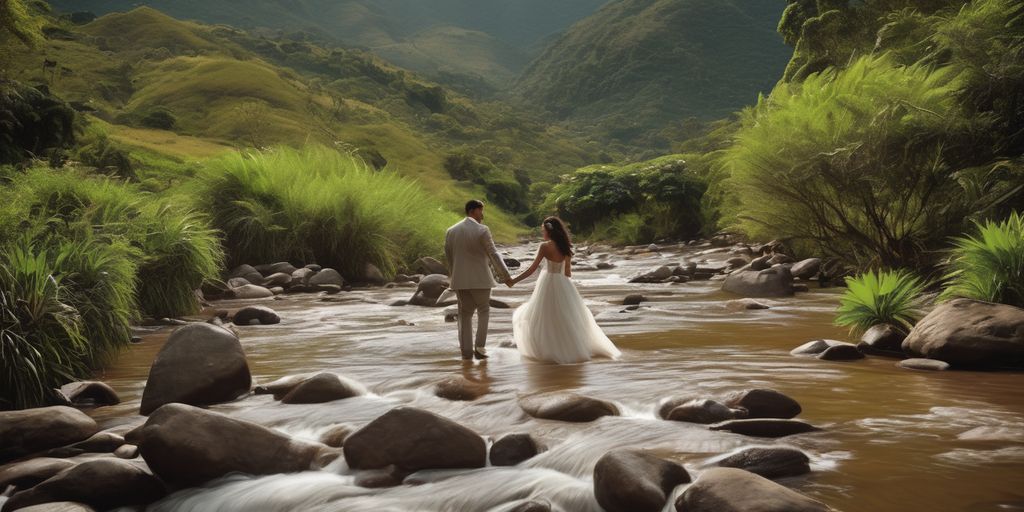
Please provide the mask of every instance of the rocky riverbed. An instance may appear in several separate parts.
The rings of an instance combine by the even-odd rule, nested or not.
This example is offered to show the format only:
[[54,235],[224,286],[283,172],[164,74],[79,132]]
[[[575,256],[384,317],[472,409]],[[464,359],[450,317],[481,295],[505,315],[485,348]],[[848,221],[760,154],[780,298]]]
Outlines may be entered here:
[[[4,462],[31,454],[47,455],[0,468],[0,483],[33,489],[6,502],[5,509],[53,500],[90,502],[99,509],[137,502],[157,511],[254,510],[566,510],[757,510],[771,502],[786,510],[901,511],[979,511],[1024,509],[1024,392],[1018,372],[922,372],[896,367],[897,360],[877,357],[839,361],[790,355],[790,350],[815,339],[857,342],[830,324],[839,290],[819,287],[816,281],[797,281],[797,291],[747,299],[722,291],[724,269],[748,266],[756,255],[710,246],[668,246],[622,250],[596,248],[578,261],[574,278],[600,323],[624,353],[621,360],[562,366],[523,361],[511,345],[511,311],[528,297],[531,284],[495,289],[489,361],[464,365],[459,357],[450,308],[406,305],[418,288],[415,283],[213,302],[207,316],[257,305],[271,307],[279,322],[259,322],[260,310],[233,326],[237,339],[219,327],[192,327],[196,350],[182,342],[177,359],[216,348],[222,379],[214,387],[238,400],[186,392],[204,386],[202,369],[164,371],[182,382],[166,390],[145,382],[173,327],[154,328],[99,377],[111,390],[90,388],[89,399],[110,404],[109,390],[118,394],[119,404],[43,415],[64,438],[5,441]],[[507,256],[530,262],[529,246],[513,246]],[[215,402],[208,410],[163,402],[197,400]],[[264,476],[223,475],[233,469]],[[762,280],[777,288],[777,271]]]

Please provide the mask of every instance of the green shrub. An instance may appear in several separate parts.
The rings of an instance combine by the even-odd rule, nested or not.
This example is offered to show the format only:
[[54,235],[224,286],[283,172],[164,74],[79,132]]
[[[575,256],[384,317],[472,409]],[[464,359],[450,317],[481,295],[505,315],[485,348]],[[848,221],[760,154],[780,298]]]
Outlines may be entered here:
[[142,126],[152,128],[166,130],[171,130],[177,125],[177,119],[169,110],[161,108],[155,108],[145,113],[140,117],[139,122]]
[[946,278],[949,284],[943,293],[942,298],[963,297],[1008,304],[1024,308],[1024,216],[1015,212],[1007,219],[998,223],[990,221],[976,224],[977,232],[976,236],[964,236],[955,239],[952,258]]
[[886,323],[902,327],[908,331],[920,317],[923,304],[923,296],[926,286],[919,278],[904,270],[870,272],[854,277],[846,278],[847,289],[841,298],[835,321],[837,325],[850,327],[853,332],[860,333],[877,324]]
[[314,262],[337,269],[348,277],[362,277],[366,263],[373,263],[386,273],[394,273],[400,264],[423,255],[440,253],[445,228],[456,219],[413,182],[387,171],[375,172],[356,157],[318,146],[301,149],[280,148],[268,151],[233,154],[213,161],[200,173],[196,200],[211,215],[215,227],[222,230],[230,264],[254,264],[277,261]]

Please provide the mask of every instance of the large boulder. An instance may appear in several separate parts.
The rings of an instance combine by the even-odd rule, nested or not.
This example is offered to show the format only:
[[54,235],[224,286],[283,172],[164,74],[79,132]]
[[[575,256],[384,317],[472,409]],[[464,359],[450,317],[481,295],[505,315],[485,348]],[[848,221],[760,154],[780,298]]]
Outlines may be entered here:
[[572,422],[589,422],[605,416],[617,416],[619,412],[617,407],[610,402],[571,393],[557,392],[531,395],[519,399],[519,406],[528,414],[536,418]]
[[312,269],[303,267],[305,268],[297,269],[291,273],[291,285],[296,285],[305,286],[309,284],[309,280],[316,274],[316,271]]
[[691,481],[688,472],[679,464],[665,460],[641,450],[619,449],[607,453],[599,459],[594,469],[594,489],[596,500],[606,512],[656,512],[661,511],[675,487]]
[[467,428],[448,419],[427,411],[409,407],[399,407],[384,414],[347,438],[344,445],[344,454],[349,466],[355,469],[378,469],[393,465],[404,470],[413,471],[428,469],[478,468],[485,466],[487,458],[486,442],[480,436]]
[[667,266],[662,266],[655,269],[635,276],[628,281],[631,283],[659,283],[665,281],[673,276],[673,271],[671,267]]
[[732,393],[726,397],[724,404],[732,408],[741,408],[746,410],[748,418],[774,418],[787,419],[795,417],[803,411],[800,404],[789,396],[774,390],[757,388]]
[[794,279],[808,280],[817,276],[821,267],[821,259],[817,258],[808,258],[793,264],[790,271]]
[[76,462],[62,458],[39,457],[24,461],[11,463],[0,467],[0,490],[12,485],[19,489],[26,489],[34,486],[75,465]]
[[34,453],[74,443],[87,439],[100,430],[97,423],[84,413],[74,408],[63,406],[56,406],[24,410],[0,412],[0,464]]
[[280,316],[272,309],[265,306],[248,306],[240,309],[233,317],[232,321],[237,325],[249,325],[253,324],[262,325],[271,325],[280,323]]
[[944,361],[954,366],[984,368],[1024,368],[1024,309],[1012,306],[965,299],[956,299],[940,305],[916,324],[902,344],[903,351],[914,356]]
[[742,469],[770,479],[782,478],[801,475],[810,472],[809,460],[808,456],[799,450],[787,447],[752,447],[728,456],[718,461],[718,466]]
[[308,279],[308,284],[312,286],[333,285],[342,287],[346,284],[341,274],[337,270],[330,268],[324,268]]
[[421,306],[427,306],[431,307],[436,306],[441,295],[447,290],[450,285],[448,277],[442,274],[432,274],[423,277],[419,282],[414,296],[409,300],[409,304]]
[[62,385],[59,392],[71,403],[77,406],[96,406],[115,405],[121,402],[117,393],[108,385],[102,382],[94,381],[81,381]]
[[723,283],[723,291],[750,298],[791,296],[794,294],[793,287],[793,279],[789,270],[784,267],[775,267],[759,271],[749,270],[739,270],[728,275]]
[[206,405],[230,401],[249,391],[251,383],[251,374],[240,342],[233,332],[225,328],[206,323],[194,323],[179,328],[173,332],[153,362],[141,401],[140,414],[147,415],[163,405],[174,402],[195,405]]
[[821,429],[800,420],[776,419],[739,419],[727,421],[710,426],[711,430],[726,431],[743,435],[756,437],[777,438],[797,434],[817,431]]
[[505,435],[494,443],[490,451],[490,460],[492,465],[497,466],[514,466],[537,455],[539,451],[538,445],[531,435],[527,433]]
[[344,378],[332,373],[319,373],[298,384],[281,399],[282,403],[289,404],[308,404],[323,403],[363,395],[366,391],[364,387],[357,382]]
[[266,427],[188,405],[174,403],[163,406],[152,413],[144,425],[130,438],[137,441],[142,457],[155,474],[171,485],[182,487],[193,487],[233,472],[255,475],[263,475],[298,472],[318,468],[322,456],[329,455],[330,447],[294,439]]
[[748,471],[732,468],[713,468],[707,470],[681,494],[675,503],[676,512],[828,512],[833,509],[819,502]]
[[164,487],[154,476],[138,465],[124,460],[107,458],[88,461],[69,468],[30,489],[17,493],[2,506],[4,512],[45,503],[71,501],[85,504],[100,510],[108,510],[116,508],[149,504],[163,497],[166,493]]
[[442,263],[434,258],[430,257],[421,257],[413,263],[412,268],[415,272],[426,275],[437,274],[448,276],[449,274],[447,267]]
[[902,328],[889,324],[878,324],[869,328],[861,337],[860,341],[857,345],[858,350],[865,354],[874,355],[883,355],[902,356],[902,342],[907,336]]

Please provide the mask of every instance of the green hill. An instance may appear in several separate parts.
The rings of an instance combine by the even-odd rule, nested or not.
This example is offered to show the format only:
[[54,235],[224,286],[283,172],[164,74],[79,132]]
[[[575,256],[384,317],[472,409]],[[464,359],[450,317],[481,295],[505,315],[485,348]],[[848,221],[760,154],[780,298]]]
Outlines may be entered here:
[[617,140],[665,149],[676,136],[672,129],[691,116],[703,120],[720,119],[755,101],[759,92],[768,92],[781,75],[792,52],[775,29],[786,4],[781,0],[740,1],[736,0],[615,0],[568,30],[531,63],[515,85],[516,93],[531,104],[539,104],[562,118],[588,125]]

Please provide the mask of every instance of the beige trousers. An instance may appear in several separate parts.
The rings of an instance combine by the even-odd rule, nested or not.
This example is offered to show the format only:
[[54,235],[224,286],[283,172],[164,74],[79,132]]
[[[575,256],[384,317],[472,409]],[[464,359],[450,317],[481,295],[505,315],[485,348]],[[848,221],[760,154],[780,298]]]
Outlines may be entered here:
[[472,327],[472,318],[474,313],[478,313],[478,323],[475,341],[475,347],[484,347],[486,342],[489,318],[489,304],[491,289],[465,289],[456,291],[458,303],[458,329],[461,352],[463,358],[471,358],[474,350],[474,339]]

